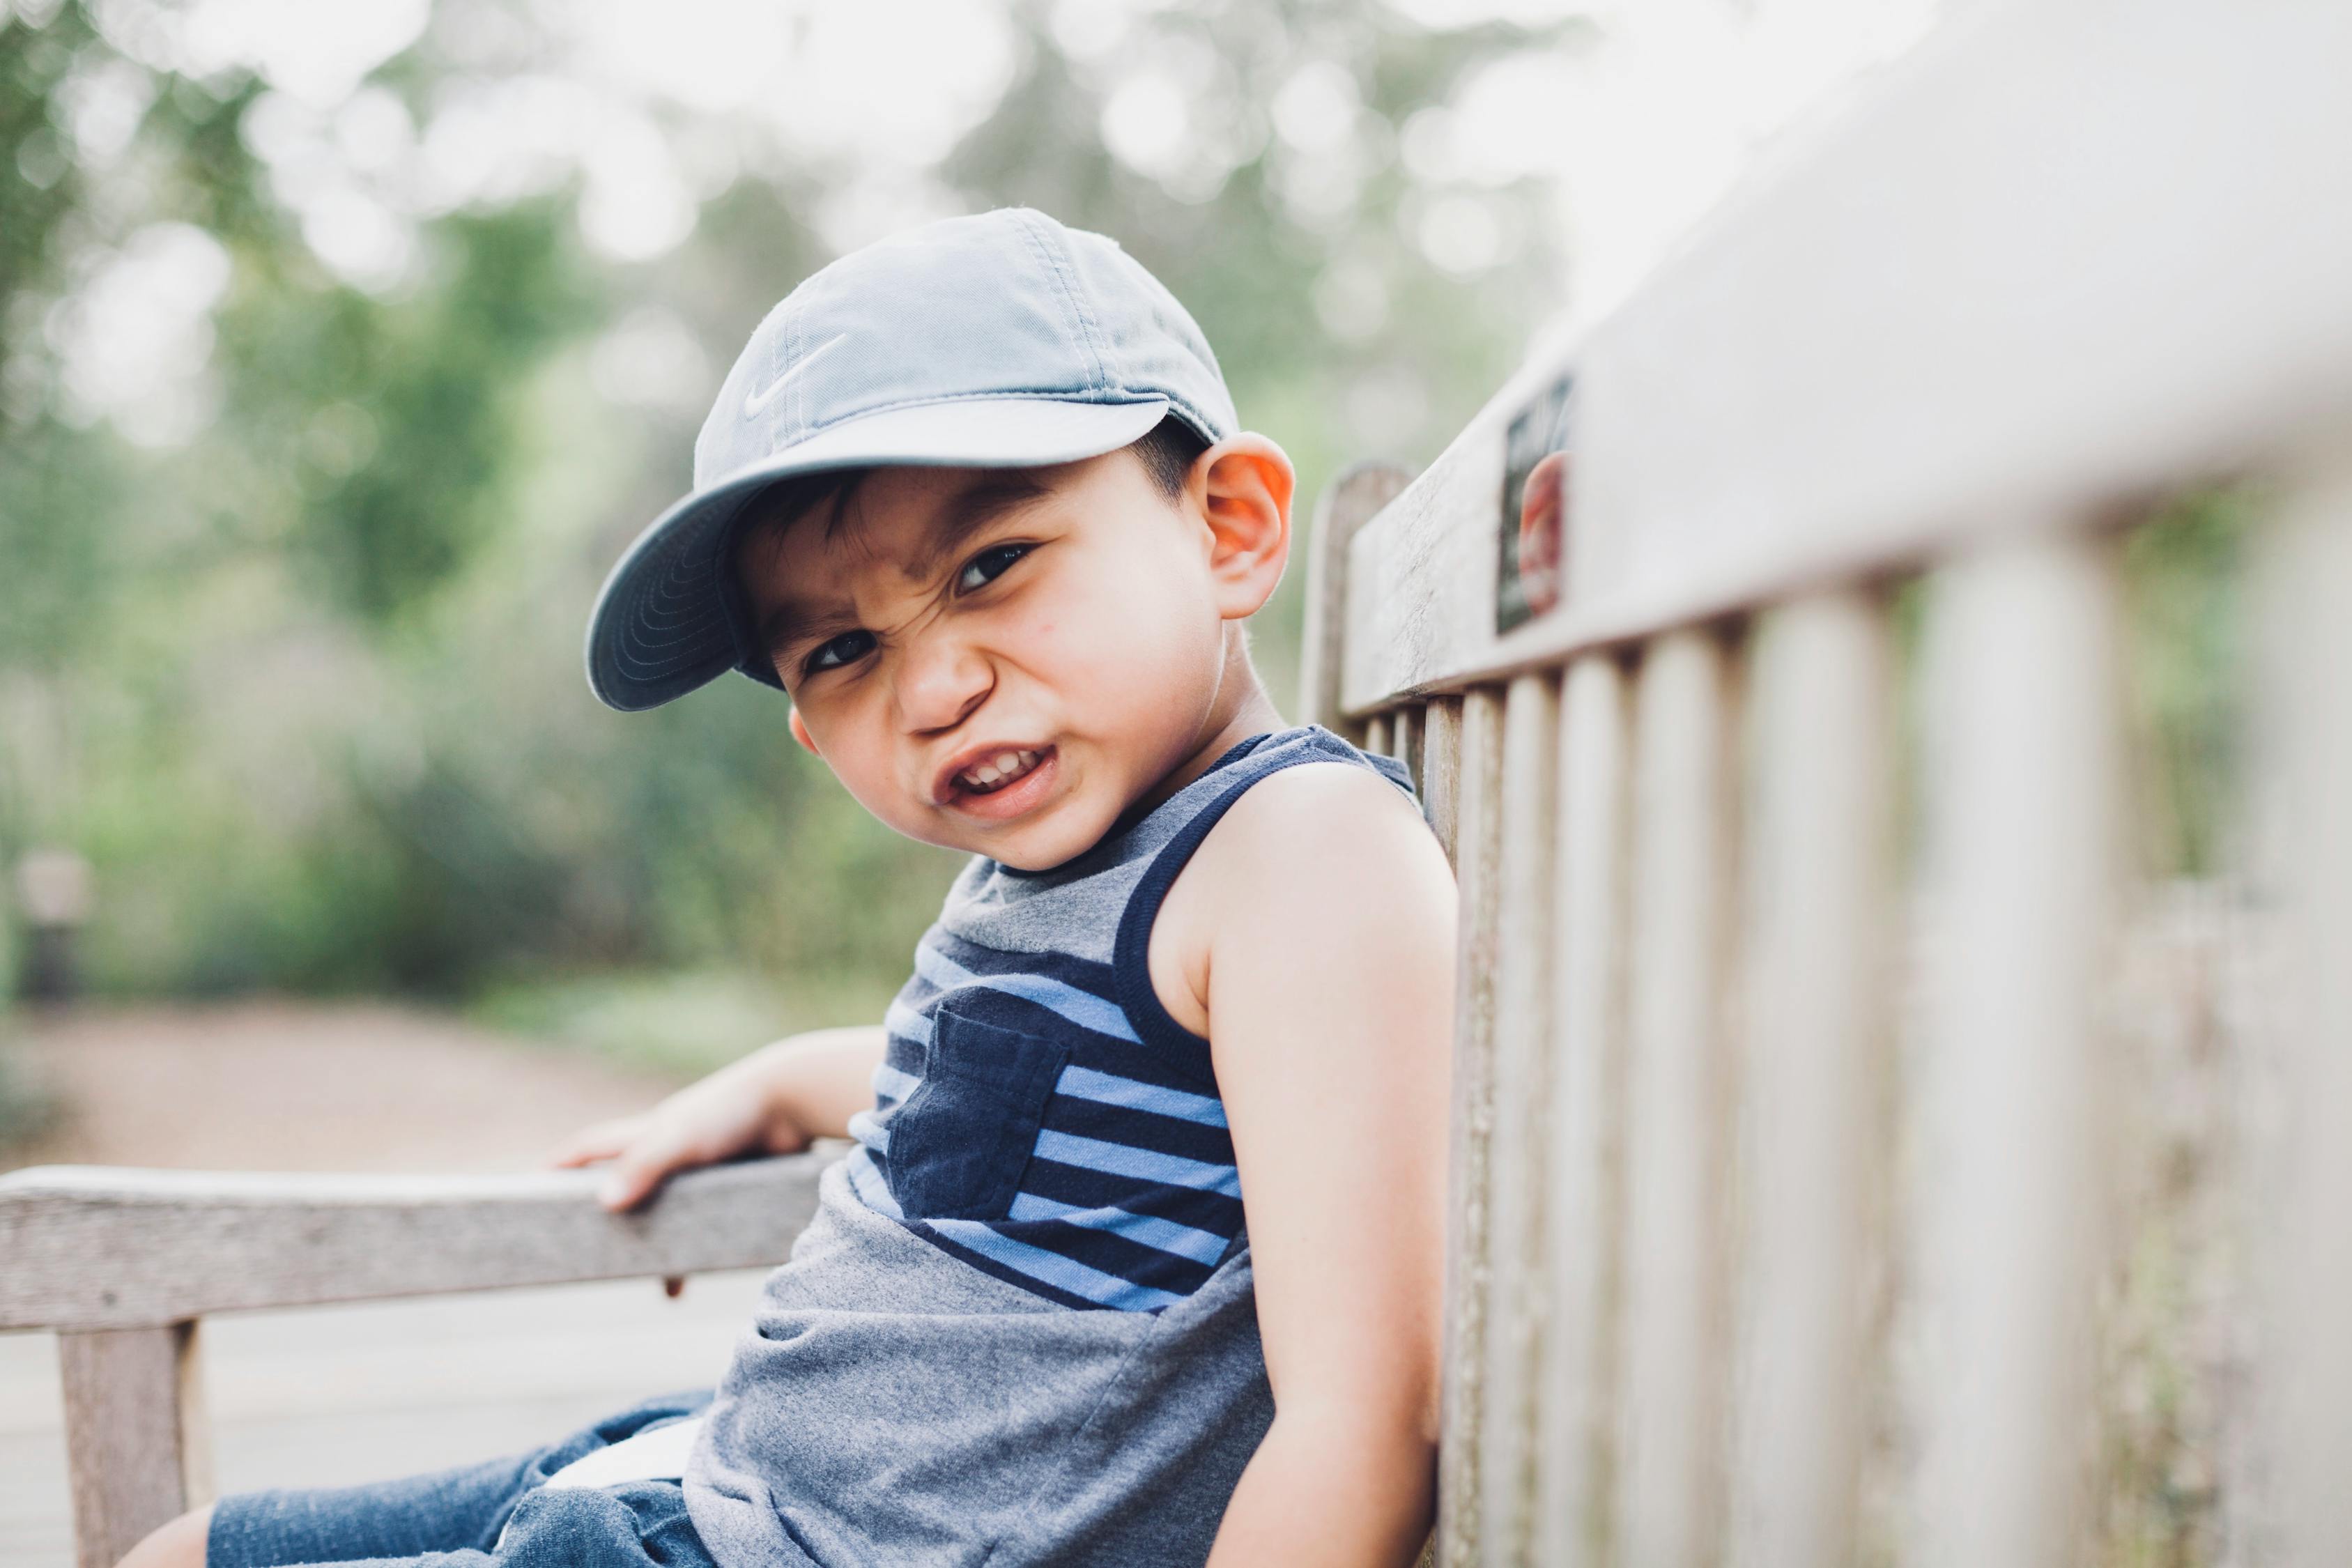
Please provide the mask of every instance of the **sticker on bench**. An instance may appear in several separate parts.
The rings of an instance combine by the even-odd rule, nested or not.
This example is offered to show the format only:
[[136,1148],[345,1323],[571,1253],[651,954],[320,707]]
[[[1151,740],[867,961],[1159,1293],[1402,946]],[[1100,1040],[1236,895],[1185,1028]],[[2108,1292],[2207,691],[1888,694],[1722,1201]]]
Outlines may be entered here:
[[1499,634],[1550,611],[1565,599],[1567,582],[1568,426],[1573,376],[1565,374],[1539,394],[1510,421],[1506,433],[1506,463],[1499,519],[1496,629]]

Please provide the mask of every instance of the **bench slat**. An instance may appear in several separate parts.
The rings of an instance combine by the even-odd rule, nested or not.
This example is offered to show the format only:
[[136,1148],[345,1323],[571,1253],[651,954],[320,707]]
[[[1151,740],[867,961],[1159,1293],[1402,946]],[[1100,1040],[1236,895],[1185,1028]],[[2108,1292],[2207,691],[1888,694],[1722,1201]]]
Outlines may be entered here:
[[1549,1079],[1554,1058],[1550,1014],[1558,694],[1551,676],[1525,676],[1510,683],[1503,706],[1492,1092],[1493,1112],[1489,1184],[1489,1321],[1486,1333],[1481,1500],[1483,1561],[1500,1564],[1527,1562],[1533,1529],[1538,1383],[1527,1372],[1537,1364],[1544,1305],[1543,1236],[1549,1172]]
[[1745,1261],[1730,1543],[1734,1568],[1803,1568],[1857,1561],[1856,1509],[1875,1352],[1867,1287],[1885,1246],[1891,1044],[1885,935],[1896,921],[1892,813],[1895,700],[1892,652],[1884,605],[1876,595],[1851,591],[1801,599],[1765,619],[1756,652],[1752,737],[1756,796],[1746,862],[1748,1016],[1740,1145],[1747,1156]]
[[2288,1563],[2352,1563],[2352,1338],[2344,1330],[2352,1307],[2352,707],[2344,688],[2352,651],[2352,441],[2303,464],[2289,484],[2284,514],[2263,545],[2261,609],[2251,620],[2265,631],[2261,674],[2261,755],[2269,793],[2251,824],[2263,890],[2282,911],[2284,966],[2278,977],[2283,1025],[2264,1045],[2278,1058],[2278,1134],[2260,1183],[2259,1265],[2265,1349],[2261,1366],[2265,1447],[2274,1496],[2264,1500],[2277,1530],[2274,1562]]
[[1728,1053],[1725,1005],[1732,898],[1732,676],[1724,645],[1706,632],[1684,631],[1661,637],[1645,651],[1637,692],[1631,1024],[1626,1118],[1626,1247],[1622,1431],[1616,1514],[1622,1561],[1654,1568],[1697,1568],[1717,1561],[1722,1531],[1721,1444],[1726,1341]]
[[1339,707],[1348,584],[1349,549],[1357,531],[1401,492],[1411,478],[1410,471],[1394,464],[1366,462],[1350,466],[1333,479],[1318,499],[1313,535],[1308,544],[1308,584],[1302,648],[1301,686],[1303,720],[1347,733],[1349,724]]
[[248,1174],[62,1166],[33,1167],[0,1178],[0,1329],[156,1329],[215,1312],[639,1276],[659,1277],[779,1263],[814,1210],[817,1174],[833,1155],[814,1153],[714,1166],[676,1177],[650,1207],[627,1215],[607,1215],[592,1197],[602,1173],[586,1170],[465,1178]]
[[1927,945],[1932,1019],[1915,1087],[1921,1143],[1918,1231],[1921,1331],[1937,1353],[1923,1380],[1916,1539],[1923,1568],[2055,1568],[2078,1559],[2094,1387],[2096,1296],[2105,1260],[2107,1115],[2116,1083],[2103,1055],[2097,1012],[2106,982],[2121,824],[2121,712],[2114,563],[2105,542],[2062,534],[2004,541],[1945,568],[1932,584],[1923,674],[1931,929]]
[[1549,1280],[1540,1361],[1538,1498],[1534,1561],[1564,1568],[1591,1568],[1607,1560],[1622,1241],[1621,1141],[1626,1036],[1626,931],[1632,738],[1628,682],[1614,658],[1597,653],[1572,663],[1563,680],[1559,737],[1553,1014],[1557,1053],[1548,1119],[1550,1169],[1543,1250]]
[[[1477,689],[1455,705],[1432,704],[1431,775],[1452,775],[1458,784],[1458,812],[1448,833],[1455,852],[1461,909],[1453,1071],[1449,1189],[1452,1195],[1447,1237],[1443,1416],[1446,1432],[1471,1436],[1444,1445],[1441,1453],[1437,1562],[1445,1568],[1469,1568],[1480,1559],[1480,1453],[1475,1436],[1482,1426],[1489,1253],[1490,1145],[1494,1110],[1495,975],[1503,847],[1500,817],[1502,705],[1498,693]],[[1440,748],[1439,737],[1449,730],[1459,739]],[[1457,715],[1440,724],[1440,710]]]

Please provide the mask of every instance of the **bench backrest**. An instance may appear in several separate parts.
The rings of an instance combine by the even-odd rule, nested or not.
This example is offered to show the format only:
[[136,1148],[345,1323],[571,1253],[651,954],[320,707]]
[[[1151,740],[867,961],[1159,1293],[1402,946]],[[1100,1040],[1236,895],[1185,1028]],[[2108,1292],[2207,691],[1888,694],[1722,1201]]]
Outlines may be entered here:
[[[1306,694],[1314,715],[1416,765],[1464,898],[1439,1560],[1445,1564],[2048,1564],[2103,1560],[2352,1562],[2352,7],[2293,0],[2043,1],[1964,11],[1833,127],[1759,181],[1612,317],[1514,378],[1425,474],[1360,468],[1326,496],[1315,552]],[[2228,872],[2204,889],[2152,888],[2130,854],[2135,691],[2120,563],[2163,497],[2252,476],[2265,499],[2247,574],[2243,807]],[[1528,469],[1555,444],[1568,467],[1557,607],[1517,548]],[[2131,1013],[2153,984],[2158,1027]]]

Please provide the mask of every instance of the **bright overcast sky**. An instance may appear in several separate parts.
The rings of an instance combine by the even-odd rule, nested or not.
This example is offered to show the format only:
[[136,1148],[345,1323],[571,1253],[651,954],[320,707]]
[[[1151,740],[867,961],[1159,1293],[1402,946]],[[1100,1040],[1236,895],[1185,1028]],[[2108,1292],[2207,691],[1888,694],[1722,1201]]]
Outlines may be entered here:
[[[698,204],[749,168],[781,159],[836,170],[840,194],[816,219],[830,242],[845,247],[951,208],[929,172],[1007,88],[1016,56],[1002,0],[518,0],[515,12],[478,5],[453,12],[440,41],[460,65],[420,124],[389,91],[361,86],[367,73],[423,34],[429,0],[103,0],[100,25],[133,58],[200,75],[250,64],[272,88],[248,118],[247,135],[321,259],[362,287],[395,284],[410,262],[418,216],[524,194],[581,173],[586,238],[616,259],[656,258],[690,234]],[[1575,312],[1588,316],[1619,299],[1776,135],[1816,111],[1925,31],[1938,0],[1386,0],[1402,17],[1433,28],[1589,16],[1598,41],[1533,51],[1490,65],[1402,126],[1398,150],[1414,178],[1444,192],[1421,236],[1436,264],[1470,275],[1496,258],[1475,190],[1530,174],[1553,182]],[[136,237],[83,288],[79,309],[52,323],[76,400],[154,441],[184,437],[196,404],[142,392],[203,363],[223,269],[200,258],[205,237],[176,228]],[[1186,118],[1188,63],[1167,49],[1131,47],[1137,21],[1169,0],[1062,0],[1052,19],[1058,44],[1107,89],[1102,134],[1115,157],[1181,196],[1210,195],[1237,153]],[[1353,80],[1328,64],[1306,66],[1267,108],[1294,177],[1279,187],[1298,214],[1347,198]],[[68,115],[76,155],[102,173],[152,88],[128,68],[76,83]],[[128,340],[151,344],[168,363],[134,363]],[[150,286],[164,268],[183,274],[178,286]],[[34,11],[55,0],[0,0]]]

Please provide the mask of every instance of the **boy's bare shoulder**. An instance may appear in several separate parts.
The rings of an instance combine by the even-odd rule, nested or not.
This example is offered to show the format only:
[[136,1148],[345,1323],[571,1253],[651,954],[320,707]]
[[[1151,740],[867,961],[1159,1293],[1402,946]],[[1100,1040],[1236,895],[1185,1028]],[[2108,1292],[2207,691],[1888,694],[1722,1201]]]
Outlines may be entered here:
[[1220,944],[1279,942],[1298,964],[1301,981],[1340,978],[1332,971],[1375,973],[1399,945],[1451,947],[1454,886],[1450,866],[1416,805],[1401,790],[1368,767],[1335,760],[1288,766],[1255,784],[1219,820],[1172,887],[1150,937],[1150,970],[1162,1004],[1187,1027],[1207,1035],[1212,957]]
[[1208,861],[1216,880],[1253,893],[1264,893],[1270,882],[1346,885],[1368,875],[1378,880],[1418,864],[1444,868],[1444,857],[1416,805],[1395,785],[1367,766],[1334,760],[1297,763],[1267,776],[1244,793],[1204,840],[1195,861]]

